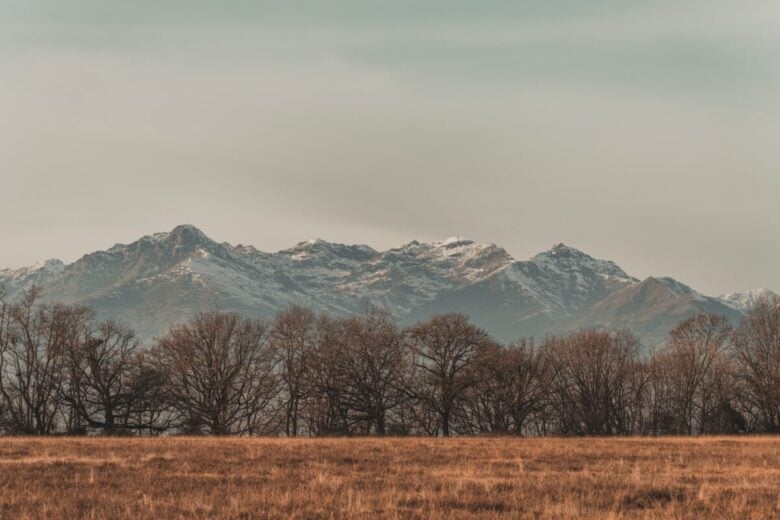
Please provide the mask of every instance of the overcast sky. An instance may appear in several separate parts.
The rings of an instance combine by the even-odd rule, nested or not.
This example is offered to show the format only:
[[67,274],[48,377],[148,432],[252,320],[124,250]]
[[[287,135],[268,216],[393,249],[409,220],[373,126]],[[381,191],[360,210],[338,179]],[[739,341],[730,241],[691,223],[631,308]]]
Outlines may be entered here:
[[0,266],[16,267],[54,256],[70,262],[82,254],[183,223],[195,224],[215,239],[274,251],[311,237],[383,248],[457,235],[502,245],[517,258],[524,259],[561,241],[599,257],[612,259],[634,276],[670,275],[710,295],[761,287],[780,289],[780,3],[776,0],[588,0],[434,0],[329,0],[269,2],[251,0],[1,0],[0,5]]

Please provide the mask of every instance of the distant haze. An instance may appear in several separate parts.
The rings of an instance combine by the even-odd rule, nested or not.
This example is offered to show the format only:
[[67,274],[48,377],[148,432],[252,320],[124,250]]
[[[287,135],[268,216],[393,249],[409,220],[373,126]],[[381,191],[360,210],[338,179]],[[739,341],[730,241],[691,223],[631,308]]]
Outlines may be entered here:
[[21,266],[55,256],[69,262],[84,253],[190,221],[213,237],[273,252],[310,237],[387,249],[415,239],[430,240],[456,235],[503,245],[515,258],[526,258],[561,241],[618,263],[636,277],[668,274],[709,295],[780,284],[780,3],[775,0],[590,1],[352,0],[284,2],[237,0],[2,0],[0,12],[0,267]]

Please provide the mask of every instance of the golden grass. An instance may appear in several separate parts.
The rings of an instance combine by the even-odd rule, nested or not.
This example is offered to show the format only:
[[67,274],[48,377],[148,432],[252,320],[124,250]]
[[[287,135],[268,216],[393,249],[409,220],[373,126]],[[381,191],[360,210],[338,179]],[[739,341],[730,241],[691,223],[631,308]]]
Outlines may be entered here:
[[0,518],[372,518],[496,518],[780,518],[780,439],[766,437],[716,438],[537,439],[493,438],[419,439],[228,439],[198,438],[126,439],[89,438],[0,438]]

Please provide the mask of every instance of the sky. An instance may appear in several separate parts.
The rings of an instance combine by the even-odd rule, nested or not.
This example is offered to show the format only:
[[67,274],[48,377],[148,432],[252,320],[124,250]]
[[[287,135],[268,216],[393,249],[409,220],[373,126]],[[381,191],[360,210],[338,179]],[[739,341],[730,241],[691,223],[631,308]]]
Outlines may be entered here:
[[276,2],[235,0],[1,0],[0,15],[0,267],[17,267],[53,257],[72,262],[83,254],[184,223],[195,224],[214,239],[275,251],[312,237],[385,249],[411,241],[461,236],[502,246],[520,260],[561,242],[616,262],[633,276],[672,276],[710,295],[780,285],[780,2],[708,0],[467,0],[329,0]]

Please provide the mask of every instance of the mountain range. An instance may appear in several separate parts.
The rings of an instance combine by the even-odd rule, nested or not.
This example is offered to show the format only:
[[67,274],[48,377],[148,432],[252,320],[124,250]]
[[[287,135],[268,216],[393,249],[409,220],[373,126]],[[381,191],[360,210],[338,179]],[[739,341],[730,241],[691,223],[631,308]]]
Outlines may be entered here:
[[247,246],[216,242],[192,225],[181,225],[169,232],[148,235],[130,244],[118,244],[105,251],[93,252],[68,265],[54,259],[28,268],[0,270],[0,287],[11,300],[33,284],[43,288],[45,299],[92,306],[101,318],[116,318],[133,327],[145,340],[164,333],[172,324],[186,320],[201,311],[215,308],[266,318],[293,304],[308,306],[317,311],[338,314],[360,312],[370,305],[386,308],[403,323],[415,322],[436,313],[456,311],[466,314],[500,340],[507,341],[524,336],[540,336],[588,327],[629,328],[648,348],[661,344],[675,323],[701,311],[722,314],[737,323],[753,299],[772,292],[765,289],[716,297],[705,296],[677,280],[665,277],[633,278],[612,261],[598,259],[560,243],[528,260],[517,260],[496,244],[479,244],[462,237],[427,243],[414,242],[382,252],[365,245],[344,245],[313,239],[273,254]]

